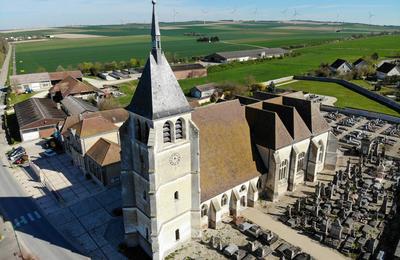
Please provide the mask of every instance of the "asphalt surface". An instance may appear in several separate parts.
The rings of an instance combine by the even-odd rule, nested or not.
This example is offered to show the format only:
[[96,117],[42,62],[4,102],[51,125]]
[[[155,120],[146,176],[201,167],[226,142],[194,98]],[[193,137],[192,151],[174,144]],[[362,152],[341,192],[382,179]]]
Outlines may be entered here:
[[7,80],[8,72],[9,65],[12,53],[12,49],[15,47],[10,46],[10,47],[0,71],[0,86],[4,86]]
[[[8,167],[5,156],[4,150],[7,146],[4,130],[0,129],[0,209],[0,213],[8,220],[13,223],[17,236],[19,242],[23,248],[37,259],[88,259],[78,254],[75,248],[50,224],[33,200],[16,181]],[[4,100],[4,93],[0,93],[0,103]],[[0,107],[0,114],[3,114],[3,110]]]

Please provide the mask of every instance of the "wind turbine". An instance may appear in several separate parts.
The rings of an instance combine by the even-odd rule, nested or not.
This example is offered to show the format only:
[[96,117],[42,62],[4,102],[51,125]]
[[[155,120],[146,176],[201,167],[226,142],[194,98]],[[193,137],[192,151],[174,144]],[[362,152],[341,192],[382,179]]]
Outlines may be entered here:
[[372,25],[372,19],[375,15],[373,13],[369,12],[369,17],[368,15],[369,19],[369,24]]
[[286,21],[287,19],[287,15],[288,9],[287,8],[281,11],[281,12],[284,16]]
[[176,23],[176,15],[180,13],[177,11],[175,10],[177,9],[173,9],[173,22]]
[[298,9],[294,9],[293,17],[297,17],[299,14],[300,13],[296,10]]
[[253,13],[254,17],[254,22],[258,21],[257,20],[258,9],[257,7]]
[[208,12],[208,10],[204,9],[201,10],[204,16],[204,26],[206,24],[206,20],[207,16],[206,16]]

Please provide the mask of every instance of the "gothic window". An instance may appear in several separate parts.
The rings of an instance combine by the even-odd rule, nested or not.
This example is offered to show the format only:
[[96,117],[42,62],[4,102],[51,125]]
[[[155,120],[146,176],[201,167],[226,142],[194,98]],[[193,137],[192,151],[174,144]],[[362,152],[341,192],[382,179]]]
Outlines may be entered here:
[[260,178],[257,182],[257,189],[260,190],[262,189],[262,182]]
[[223,206],[227,205],[228,199],[227,195],[225,194],[224,194],[221,199],[221,206]]
[[175,128],[176,140],[179,140],[184,139],[184,123],[183,119],[178,119],[176,123]]
[[172,126],[171,122],[166,122],[163,127],[163,139],[164,143],[171,143],[172,141],[172,133],[171,124]]
[[287,176],[288,160],[284,160],[280,165],[279,172],[279,180],[285,179]]
[[240,202],[241,206],[244,207],[246,206],[246,196],[242,196],[244,197],[241,197]]
[[179,193],[177,190],[174,194],[175,201],[176,200],[180,199],[179,198]]
[[208,206],[205,204],[203,204],[201,208],[201,217],[207,216],[208,214]]
[[143,191],[143,200],[147,201],[145,200],[147,200],[147,195],[146,191]]
[[180,233],[178,228],[175,232],[175,238],[177,242],[180,238]]
[[146,240],[149,240],[149,230],[146,226]]
[[145,123],[145,130],[143,140],[143,142],[147,143],[148,142],[149,132],[149,127],[147,123]]
[[323,162],[324,152],[324,147],[321,141],[320,143],[320,147],[318,151],[318,162],[322,163]]
[[246,190],[246,186],[244,185],[242,185],[240,189],[240,192],[242,192]]
[[298,155],[297,166],[297,172],[299,172],[303,170],[304,168],[305,153],[303,152]]

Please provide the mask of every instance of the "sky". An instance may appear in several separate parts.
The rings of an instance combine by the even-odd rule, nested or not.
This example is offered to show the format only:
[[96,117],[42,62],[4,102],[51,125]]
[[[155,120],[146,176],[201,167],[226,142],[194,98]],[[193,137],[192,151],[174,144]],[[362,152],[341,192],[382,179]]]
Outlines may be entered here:
[[[370,23],[382,25],[400,25],[400,0],[277,0],[158,0],[158,9],[160,21],[170,22],[175,21],[232,19],[237,20],[288,20],[292,19]],[[151,14],[151,0],[0,0],[0,30],[11,29],[48,27],[74,25],[117,24],[139,22],[139,23],[150,22]]]

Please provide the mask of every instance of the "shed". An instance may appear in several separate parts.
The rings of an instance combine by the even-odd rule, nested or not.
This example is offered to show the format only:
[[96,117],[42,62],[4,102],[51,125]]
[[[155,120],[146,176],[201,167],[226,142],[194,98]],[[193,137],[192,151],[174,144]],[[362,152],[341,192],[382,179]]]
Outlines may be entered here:
[[216,83],[207,83],[209,84],[200,85],[193,87],[190,92],[192,97],[199,99],[208,98],[212,96],[216,91],[217,90],[217,86]]

